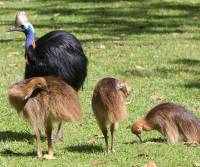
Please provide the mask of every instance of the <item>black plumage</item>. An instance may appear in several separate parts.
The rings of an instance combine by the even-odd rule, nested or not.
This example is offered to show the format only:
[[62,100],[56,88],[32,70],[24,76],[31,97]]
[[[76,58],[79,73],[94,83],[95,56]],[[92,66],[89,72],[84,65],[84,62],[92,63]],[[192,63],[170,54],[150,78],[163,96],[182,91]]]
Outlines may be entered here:
[[73,35],[67,32],[63,31],[53,31],[46,34],[37,40],[35,42],[35,32],[34,28],[32,24],[28,22],[27,16],[25,12],[17,12],[15,22],[16,26],[9,30],[14,31],[19,31],[24,33],[26,37],[25,48],[26,65],[25,72],[25,79],[33,77],[42,76],[53,75],[64,81],[73,87],[74,89],[79,90],[83,84],[85,79],[87,75],[87,66],[88,62],[87,58],[84,53],[80,43],[78,39]]
[[36,46],[30,45],[28,49],[26,54],[28,62],[26,65],[25,74],[25,79],[32,77],[40,76],[53,75],[63,80],[77,90],[79,90],[83,84],[85,79],[87,75],[87,66],[88,60],[84,53],[80,43],[76,37],[69,33],[64,31],[53,31],[48,33],[40,38],[35,42]]

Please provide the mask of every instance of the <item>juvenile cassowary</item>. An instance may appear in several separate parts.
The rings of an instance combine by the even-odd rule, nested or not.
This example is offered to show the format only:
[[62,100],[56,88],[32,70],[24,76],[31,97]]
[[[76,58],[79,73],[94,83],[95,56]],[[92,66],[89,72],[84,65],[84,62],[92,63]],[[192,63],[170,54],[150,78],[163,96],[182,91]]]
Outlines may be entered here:
[[[104,136],[106,145],[106,149],[109,154],[110,151],[114,153],[114,139],[117,128],[119,122],[126,118],[128,114],[126,110],[126,106],[125,102],[127,97],[128,97],[131,92],[131,88],[128,84],[128,82],[122,79],[117,79],[108,77],[100,80],[97,84],[94,90],[92,100],[92,107],[94,115],[101,130]],[[108,125],[110,126],[111,138],[111,148],[109,151],[108,143]]]
[[[63,31],[53,31],[46,34],[37,40],[35,42],[35,32],[34,28],[32,24],[28,22],[28,18],[25,12],[17,12],[16,17],[15,23],[15,27],[10,29],[10,31],[19,31],[24,33],[26,37],[25,48],[25,57],[26,61],[25,74],[25,79],[33,77],[41,76],[45,76],[52,75],[64,81],[71,86],[77,91],[82,87],[85,79],[87,75],[87,66],[88,62],[87,58],[84,53],[80,43],[78,39],[70,33]],[[63,136],[62,134],[63,124],[60,124],[57,134],[56,139],[62,140]]]
[[67,84],[63,81],[51,76],[47,77],[36,77],[24,80],[14,84],[9,88],[9,100],[11,105],[16,109],[18,114],[24,118],[27,119],[34,131],[36,136],[36,149],[38,158],[42,158],[42,152],[40,140],[41,131],[44,129],[47,137],[48,147],[48,154],[43,157],[49,159],[53,159],[53,152],[51,135],[53,128],[53,123],[57,121],[61,121],[62,120],[68,122],[74,122],[82,120],[82,113],[80,105],[79,98],[77,92],[71,86]]
[[163,103],[154,107],[148,112],[144,118],[140,119],[133,123],[130,127],[133,134],[135,134],[142,142],[142,131],[147,131],[156,130],[160,132],[161,134],[167,138],[167,142],[172,144],[177,142],[180,141],[184,141],[190,144],[196,143],[200,144],[200,121],[191,111],[180,105],[179,105],[172,103]]

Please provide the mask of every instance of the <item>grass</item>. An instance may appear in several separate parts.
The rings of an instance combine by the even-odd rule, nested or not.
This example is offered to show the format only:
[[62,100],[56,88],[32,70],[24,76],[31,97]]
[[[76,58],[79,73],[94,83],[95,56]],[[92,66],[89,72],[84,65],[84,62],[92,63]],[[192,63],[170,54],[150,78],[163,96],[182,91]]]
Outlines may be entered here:
[[[0,54],[0,73],[1,77],[0,86],[0,165],[9,167],[18,166],[71,166],[75,167],[98,166],[137,166],[142,167],[146,163],[150,161],[154,162],[160,167],[176,167],[179,165],[186,167],[192,166],[193,163],[200,163],[200,147],[187,147],[182,143],[169,145],[164,142],[150,143],[139,143],[138,139],[125,128],[136,119],[141,117],[153,106],[162,102],[173,102],[181,104],[194,111],[194,113],[200,118],[200,96],[199,92],[200,84],[199,77],[200,55],[200,12],[200,4],[198,0],[126,0],[128,1],[108,0],[101,1],[95,0],[68,0],[64,1],[60,0],[48,1],[42,0],[24,1],[0,1]],[[37,160],[35,157],[35,151],[34,134],[26,122],[21,120],[10,106],[7,97],[7,91],[10,84],[23,79],[24,69],[24,35],[20,33],[10,33],[5,31],[14,23],[15,13],[20,10],[26,11],[35,27],[37,38],[48,32],[55,29],[63,29],[74,34],[81,42],[85,52],[89,60],[89,65],[88,74],[83,91],[80,91],[80,97],[85,117],[85,121],[81,126],[78,124],[68,124],[65,128],[65,137],[64,142],[53,144],[57,159],[50,161]],[[120,124],[116,139],[116,153],[107,156],[104,152],[105,146],[104,139],[96,137],[101,134],[91,111],[91,100],[92,92],[97,81],[105,76],[122,77],[127,79],[133,89],[133,93],[128,99],[128,106],[129,118]],[[156,132],[149,132],[144,135],[145,139],[162,137]],[[164,96],[164,100],[152,100],[150,97],[154,95]],[[45,136],[42,141],[43,150],[46,151],[47,147],[45,141]]]

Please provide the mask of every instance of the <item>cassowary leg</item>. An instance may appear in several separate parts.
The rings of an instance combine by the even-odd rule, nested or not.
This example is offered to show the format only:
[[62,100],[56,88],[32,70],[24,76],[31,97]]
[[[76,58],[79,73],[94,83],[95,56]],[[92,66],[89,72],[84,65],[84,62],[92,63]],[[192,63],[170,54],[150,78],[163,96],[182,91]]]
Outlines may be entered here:
[[100,125],[100,128],[102,132],[105,139],[106,146],[106,150],[109,154],[108,141],[108,134],[107,136],[108,132],[106,125],[102,125],[101,127]]
[[117,129],[117,125],[119,125],[117,123],[113,123],[113,125],[112,123],[110,127],[111,137],[111,151],[112,153],[116,150],[114,150],[114,145],[115,133]]
[[63,133],[64,125],[64,121],[60,121],[57,131],[56,135],[52,137],[52,140],[57,141],[63,141],[64,137]]
[[40,135],[41,133],[39,129],[36,129],[35,131],[36,143],[36,147],[37,157],[40,158],[42,157],[42,151],[41,146]]
[[54,156],[53,155],[52,141],[51,137],[52,133],[52,125],[51,121],[48,121],[48,122],[45,128],[45,132],[47,137],[48,149],[48,155],[45,155],[44,158],[49,159]]

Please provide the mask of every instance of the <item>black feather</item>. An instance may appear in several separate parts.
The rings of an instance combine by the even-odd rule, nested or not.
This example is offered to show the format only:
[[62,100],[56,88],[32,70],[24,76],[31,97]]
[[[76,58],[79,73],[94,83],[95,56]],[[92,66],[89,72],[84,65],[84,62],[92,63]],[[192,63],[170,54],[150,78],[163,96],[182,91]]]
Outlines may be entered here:
[[25,75],[25,79],[27,78],[39,76],[53,75],[63,80],[77,90],[81,88],[87,75],[87,66],[88,62],[87,58],[84,53],[80,43],[76,37],[69,33],[64,31],[52,31],[43,36],[36,41],[36,48],[33,48],[33,46],[30,46],[26,54],[29,64],[26,64]]

